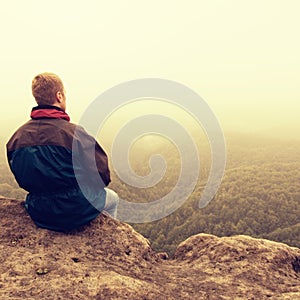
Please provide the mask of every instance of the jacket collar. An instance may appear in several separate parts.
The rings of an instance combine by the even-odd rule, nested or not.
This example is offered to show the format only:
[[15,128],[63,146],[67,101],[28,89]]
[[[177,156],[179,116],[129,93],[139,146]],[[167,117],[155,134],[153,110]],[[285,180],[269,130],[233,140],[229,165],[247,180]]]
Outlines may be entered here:
[[59,119],[63,119],[67,121],[70,121],[70,118],[66,112],[65,112],[60,108],[56,106],[46,105],[38,105],[40,106],[33,107],[30,115],[32,119],[42,119],[46,118]]

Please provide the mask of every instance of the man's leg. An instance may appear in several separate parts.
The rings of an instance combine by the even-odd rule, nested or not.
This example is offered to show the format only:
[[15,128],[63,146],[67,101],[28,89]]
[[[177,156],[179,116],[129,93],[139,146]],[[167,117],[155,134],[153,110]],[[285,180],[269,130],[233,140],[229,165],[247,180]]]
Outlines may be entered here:
[[105,188],[106,194],[106,202],[103,211],[107,212],[109,215],[115,218],[117,217],[117,206],[119,202],[119,198],[117,193],[112,190],[108,188]]

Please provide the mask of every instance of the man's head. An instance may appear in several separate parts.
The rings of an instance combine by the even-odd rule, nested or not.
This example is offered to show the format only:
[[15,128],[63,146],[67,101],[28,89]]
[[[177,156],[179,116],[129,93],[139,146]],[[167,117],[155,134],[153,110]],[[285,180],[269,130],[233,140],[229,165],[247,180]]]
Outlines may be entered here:
[[32,93],[38,105],[50,105],[57,106],[64,110],[66,109],[66,100],[64,87],[62,81],[56,74],[50,73],[41,73],[34,77],[32,81]]

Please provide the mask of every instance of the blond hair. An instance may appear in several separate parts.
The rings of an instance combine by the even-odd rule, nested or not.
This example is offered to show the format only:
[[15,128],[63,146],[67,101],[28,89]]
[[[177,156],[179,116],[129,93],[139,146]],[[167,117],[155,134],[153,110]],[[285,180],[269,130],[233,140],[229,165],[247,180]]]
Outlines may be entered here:
[[32,81],[32,93],[38,105],[52,105],[55,103],[56,99],[56,94],[60,91],[63,95],[64,93],[64,87],[62,81],[56,74],[52,73],[46,73],[43,73],[36,75]]

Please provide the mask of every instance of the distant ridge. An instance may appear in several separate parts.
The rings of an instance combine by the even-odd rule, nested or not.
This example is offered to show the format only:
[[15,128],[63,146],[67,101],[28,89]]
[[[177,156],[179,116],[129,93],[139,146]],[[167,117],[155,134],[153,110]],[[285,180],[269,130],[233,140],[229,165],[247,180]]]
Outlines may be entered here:
[[1,198],[0,205],[1,242],[0,249],[1,274],[0,285],[0,299],[300,299],[300,249],[290,247],[284,244],[245,236],[225,237],[221,238],[206,234],[199,234],[191,237],[179,245],[173,259],[167,259],[166,254],[154,252],[148,241],[126,224],[102,215],[85,227],[67,234],[48,231],[36,227],[26,213],[22,202],[16,200]]

